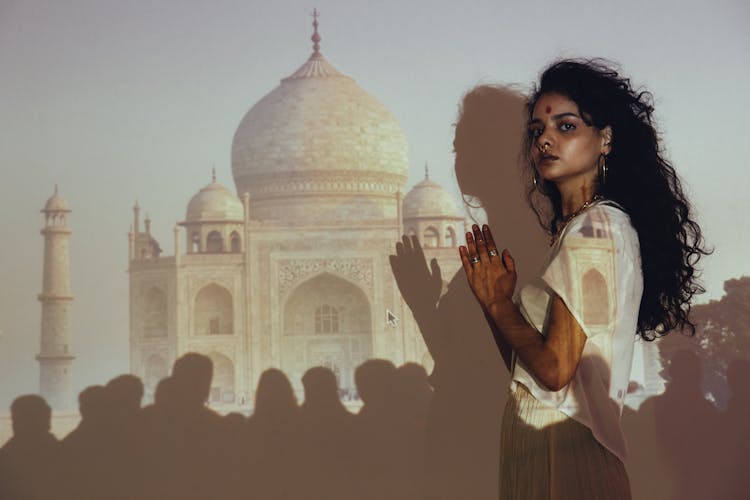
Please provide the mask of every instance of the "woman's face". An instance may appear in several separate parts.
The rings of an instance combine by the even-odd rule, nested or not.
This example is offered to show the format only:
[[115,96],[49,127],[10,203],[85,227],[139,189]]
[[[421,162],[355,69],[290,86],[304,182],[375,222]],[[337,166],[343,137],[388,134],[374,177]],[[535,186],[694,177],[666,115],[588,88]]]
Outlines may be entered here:
[[564,96],[556,93],[543,94],[537,101],[529,125],[531,155],[540,177],[545,180],[554,182],[560,189],[564,183],[570,187],[579,186],[593,186],[597,175],[599,155],[610,153],[611,131],[609,126],[601,130],[587,124],[583,119],[576,103]]

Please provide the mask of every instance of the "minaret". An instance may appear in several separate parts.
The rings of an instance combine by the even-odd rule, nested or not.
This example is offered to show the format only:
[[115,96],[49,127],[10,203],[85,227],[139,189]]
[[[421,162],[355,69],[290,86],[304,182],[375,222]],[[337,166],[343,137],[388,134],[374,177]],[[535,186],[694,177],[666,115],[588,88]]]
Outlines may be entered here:
[[47,201],[43,210],[46,225],[41,231],[45,241],[44,253],[42,293],[38,297],[41,303],[41,341],[40,352],[36,357],[40,366],[40,394],[47,402],[53,410],[68,410],[73,408],[73,403],[70,368],[74,358],[69,349],[70,338],[68,310],[73,298],[70,288],[69,265],[69,238],[72,232],[67,225],[67,216],[71,212],[66,201],[58,193],[56,185],[54,195]]

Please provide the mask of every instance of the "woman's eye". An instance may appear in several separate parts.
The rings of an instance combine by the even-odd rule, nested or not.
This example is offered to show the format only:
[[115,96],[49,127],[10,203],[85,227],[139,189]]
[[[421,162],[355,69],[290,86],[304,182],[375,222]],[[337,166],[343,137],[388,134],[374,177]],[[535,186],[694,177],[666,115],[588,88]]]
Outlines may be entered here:
[[559,126],[560,129],[564,131],[570,131],[575,129],[576,128],[575,125],[574,125],[570,123],[561,123]]
[[542,133],[542,129],[536,128],[534,129],[530,129],[529,132],[529,136],[533,138],[535,138],[539,137]]

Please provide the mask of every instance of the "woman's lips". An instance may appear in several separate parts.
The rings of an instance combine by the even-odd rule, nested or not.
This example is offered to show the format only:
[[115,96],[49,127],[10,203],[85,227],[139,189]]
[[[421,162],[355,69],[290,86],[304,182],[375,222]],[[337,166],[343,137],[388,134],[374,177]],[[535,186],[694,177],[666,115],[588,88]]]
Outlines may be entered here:
[[540,163],[544,163],[553,161],[558,159],[558,157],[553,155],[542,155],[540,161]]

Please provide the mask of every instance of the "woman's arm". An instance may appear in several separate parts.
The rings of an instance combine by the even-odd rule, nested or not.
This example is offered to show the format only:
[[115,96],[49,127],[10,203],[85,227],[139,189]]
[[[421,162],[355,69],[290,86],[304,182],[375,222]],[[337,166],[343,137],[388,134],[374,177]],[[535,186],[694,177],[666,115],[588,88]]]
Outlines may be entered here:
[[493,322],[496,330],[509,347],[514,350],[532,374],[551,391],[558,391],[567,385],[573,377],[580,361],[586,338],[585,333],[559,296],[555,295],[552,302],[546,338],[527,322],[515,304],[511,300],[495,302],[489,305],[487,313],[488,320]]
[[510,373],[512,370],[511,364],[512,362],[512,349],[508,343],[506,342],[491,315],[487,312],[485,312],[485,317],[490,328],[493,334],[493,337],[502,357],[506,367]]
[[510,365],[510,350],[514,350],[534,376],[550,390],[557,391],[567,385],[572,378],[580,360],[586,336],[583,330],[560,297],[555,295],[552,301],[546,338],[527,322],[511,299],[515,288],[517,277],[514,261],[506,249],[499,255],[490,231],[486,224],[480,233],[479,226],[473,225],[473,233],[467,233],[467,247],[460,247],[459,251],[469,283],[488,320],[506,365]]

